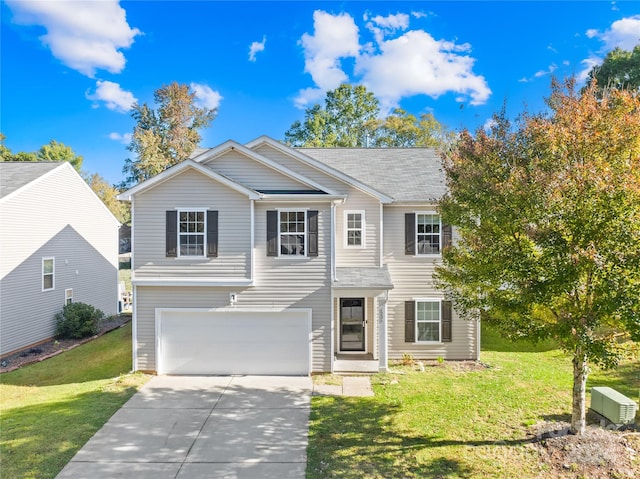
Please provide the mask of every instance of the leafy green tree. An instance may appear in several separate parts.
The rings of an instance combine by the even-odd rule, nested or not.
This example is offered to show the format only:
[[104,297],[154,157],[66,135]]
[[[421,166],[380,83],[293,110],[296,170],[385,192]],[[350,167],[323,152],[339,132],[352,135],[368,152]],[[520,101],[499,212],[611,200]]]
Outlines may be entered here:
[[54,140],[52,140],[47,144],[42,146],[36,153],[37,161],[69,162],[80,174],[83,161],[83,157],[74,153],[71,147],[65,145]]
[[122,186],[127,187],[154,176],[167,168],[187,159],[198,145],[201,139],[200,130],[209,126],[217,114],[217,109],[196,106],[196,96],[189,86],[174,82],[155,91],[154,100],[158,109],[154,109],[146,104],[134,105],[132,115],[136,123],[128,150],[136,154],[136,159],[126,159],[123,173],[128,176]]
[[462,133],[455,147],[443,158],[450,192],[441,204],[442,220],[456,226],[460,237],[457,244],[443,252],[444,264],[436,271],[437,280],[452,298],[464,317],[483,311],[483,320],[496,324],[508,338],[553,339],[572,357],[573,378],[571,431],[580,434],[585,430],[586,384],[590,364],[614,368],[625,353],[625,346],[640,339],[640,173],[640,97],[627,90],[611,90],[601,98],[595,82],[579,94],[572,79],[562,84],[554,80],[547,115],[523,115],[513,126],[501,112],[490,132]]
[[353,86],[349,84],[343,84],[334,90],[327,92],[324,108],[317,104],[305,110],[305,118],[303,122],[295,121],[285,135],[285,139],[288,144],[299,147],[365,147],[374,135],[377,124],[377,118],[379,111],[379,102],[376,97],[363,86]]
[[607,54],[602,64],[593,68],[589,73],[588,83],[596,81],[600,89],[614,88],[619,89],[625,88],[634,91],[640,91],[640,44],[637,44],[632,51],[626,51],[617,47]]
[[448,131],[441,123],[439,123],[431,113],[422,115],[418,118],[402,109],[398,108],[381,122],[380,126],[377,128],[373,145],[379,147],[422,147],[439,148],[451,143],[454,137],[452,132]]
[[94,192],[103,202],[120,223],[126,224],[130,222],[131,216],[130,203],[119,201],[116,196],[121,192],[117,188],[107,182],[103,177],[96,173],[89,176],[85,179],[87,183]]
[[51,140],[48,144],[44,145],[36,152],[20,152],[13,154],[10,149],[5,146],[4,142],[6,138],[3,134],[0,134],[0,161],[29,162],[45,161],[60,162],[68,162],[80,173],[83,160],[82,156],[78,155],[69,147],[55,140]]

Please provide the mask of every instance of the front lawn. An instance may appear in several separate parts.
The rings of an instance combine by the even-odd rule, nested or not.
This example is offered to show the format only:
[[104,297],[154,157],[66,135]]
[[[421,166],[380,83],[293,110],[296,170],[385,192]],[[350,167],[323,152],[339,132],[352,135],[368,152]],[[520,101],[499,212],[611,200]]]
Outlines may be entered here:
[[0,375],[0,478],[54,478],[73,456],[86,442],[133,394],[149,378],[141,374],[130,374],[131,364],[131,324],[48,360]]
[[[538,450],[531,445],[531,426],[541,421],[568,420],[570,416],[572,375],[570,359],[548,343],[533,347],[527,344],[515,346],[486,331],[482,359],[489,367],[485,369],[464,368],[455,363],[427,366],[423,372],[415,368],[394,366],[395,372],[372,376],[375,398],[314,397],[312,402],[307,471],[307,478],[511,478],[549,477],[553,474],[541,462]],[[617,371],[605,373],[594,371],[589,385],[608,385],[637,400],[640,383],[640,361],[626,363]]]

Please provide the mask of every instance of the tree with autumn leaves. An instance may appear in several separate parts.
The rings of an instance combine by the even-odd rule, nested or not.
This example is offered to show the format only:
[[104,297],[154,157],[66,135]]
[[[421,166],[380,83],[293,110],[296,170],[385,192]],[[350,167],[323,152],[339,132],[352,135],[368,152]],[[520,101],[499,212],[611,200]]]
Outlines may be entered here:
[[634,91],[611,89],[602,97],[595,82],[579,93],[572,79],[562,83],[554,81],[548,102],[549,114],[522,115],[513,126],[502,111],[489,131],[463,132],[456,147],[443,157],[450,192],[441,205],[443,221],[456,226],[460,237],[457,244],[443,253],[444,264],[437,271],[438,283],[450,294],[463,316],[482,314],[482,319],[497,326],[507,338],[553,339],[571,356],[573,365],[573,397],[571,431],[580,435],[585,429],[586,405],[586,383],[590,366],[614,367],[640,337],[640,97]]

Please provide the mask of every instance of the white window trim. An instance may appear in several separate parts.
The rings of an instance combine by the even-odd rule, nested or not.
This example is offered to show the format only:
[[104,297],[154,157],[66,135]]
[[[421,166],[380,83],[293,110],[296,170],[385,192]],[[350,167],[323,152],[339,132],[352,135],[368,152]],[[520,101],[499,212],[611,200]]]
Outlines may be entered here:
[[[69,289],[65,289],[65,296],[64,305],[66,305],[72,303],[73,303],[73,289],[71,288],[67,288]],[[70,291],[70,297],[68,294]]]
[[[55,257],[43,257],[41,265],[41,272],[42,290],[43,292],[47,291],[51,291],[55,290]],[[52,278],[52,288],[45,288],[45,266],[45,262],[50,260],[53,262],[52,271],[51,273],[46,273],[47,274],[51,274]]]
[[[415,306],[414,314],[415,322],[415,334],[416,344],[442,344],[442,299],[434,298],[414,298]],[[419,321],[418,316],[418,304],[421,303],[438,303],[438,309],[439,337],[439,341],[419,341],[418,326],[419,322],[436,322],[434,321]]]
[[[180,258],[189,260],[200,259],[206,260],[207,258],[206,251],[207,253],[207,212],[210,208],[195,208],[185,207],[183,208],[176,208],[177,212],[177,223],[176,227],[177,235],[177,254],[176,258],[180,260]],[[180,248],[180,239],[181,235],[180,228],[180,214],[183,212],[200,212],[204,213],[203,250],[203,255],[181,255]]]
[[[343,234],[344,238],[344,249],[362,249],[366,248],[366,229],[365,214],[365,210],[345,210],[344,213]],[[361,214],[361,228],[348,228],[348,214]],[[361,233],[361,245],[348,245],[348,232],[351,231],[358,231],[358,229]]]
[[[428,257],[437,258],[442,257],[442,246],[443,242],[442,219],[440,213],[436,211],[431,210],[429,211],[415,211],[415,252],[416,256],[428,258]],[[418,230],[418,215],[437,215],[439,219],[439,245],[440,253],[433,253],[423,254],[419,253]]]
[[[277,210],[277,225],[278,229],[277,234],[278,243],[277,248],[278,253],[277,258],[280,258],[292,260],[308,259],[308,216],[307,214],[308,208],[282,208]],[[292,255],[282,254],[281,245],[281,235],[283,234],[280,230],[280,216],[281,212],[304,212],[304,226],[305,230],[303,234],[304,236],[304,255]],[[294,234],[300,234],[299,232]]]

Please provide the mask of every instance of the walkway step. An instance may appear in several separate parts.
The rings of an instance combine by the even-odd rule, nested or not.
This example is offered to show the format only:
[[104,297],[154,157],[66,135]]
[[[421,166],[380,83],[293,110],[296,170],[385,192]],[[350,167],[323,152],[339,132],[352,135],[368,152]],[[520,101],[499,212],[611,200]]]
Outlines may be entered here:
[[371,386],[370,377],[354,376],[346,376],[342,378],[342,386],[338,385],[314,385],[313,394],[315,396],[337,396],[360,397],[369,397],[374,396],[374,394]]

